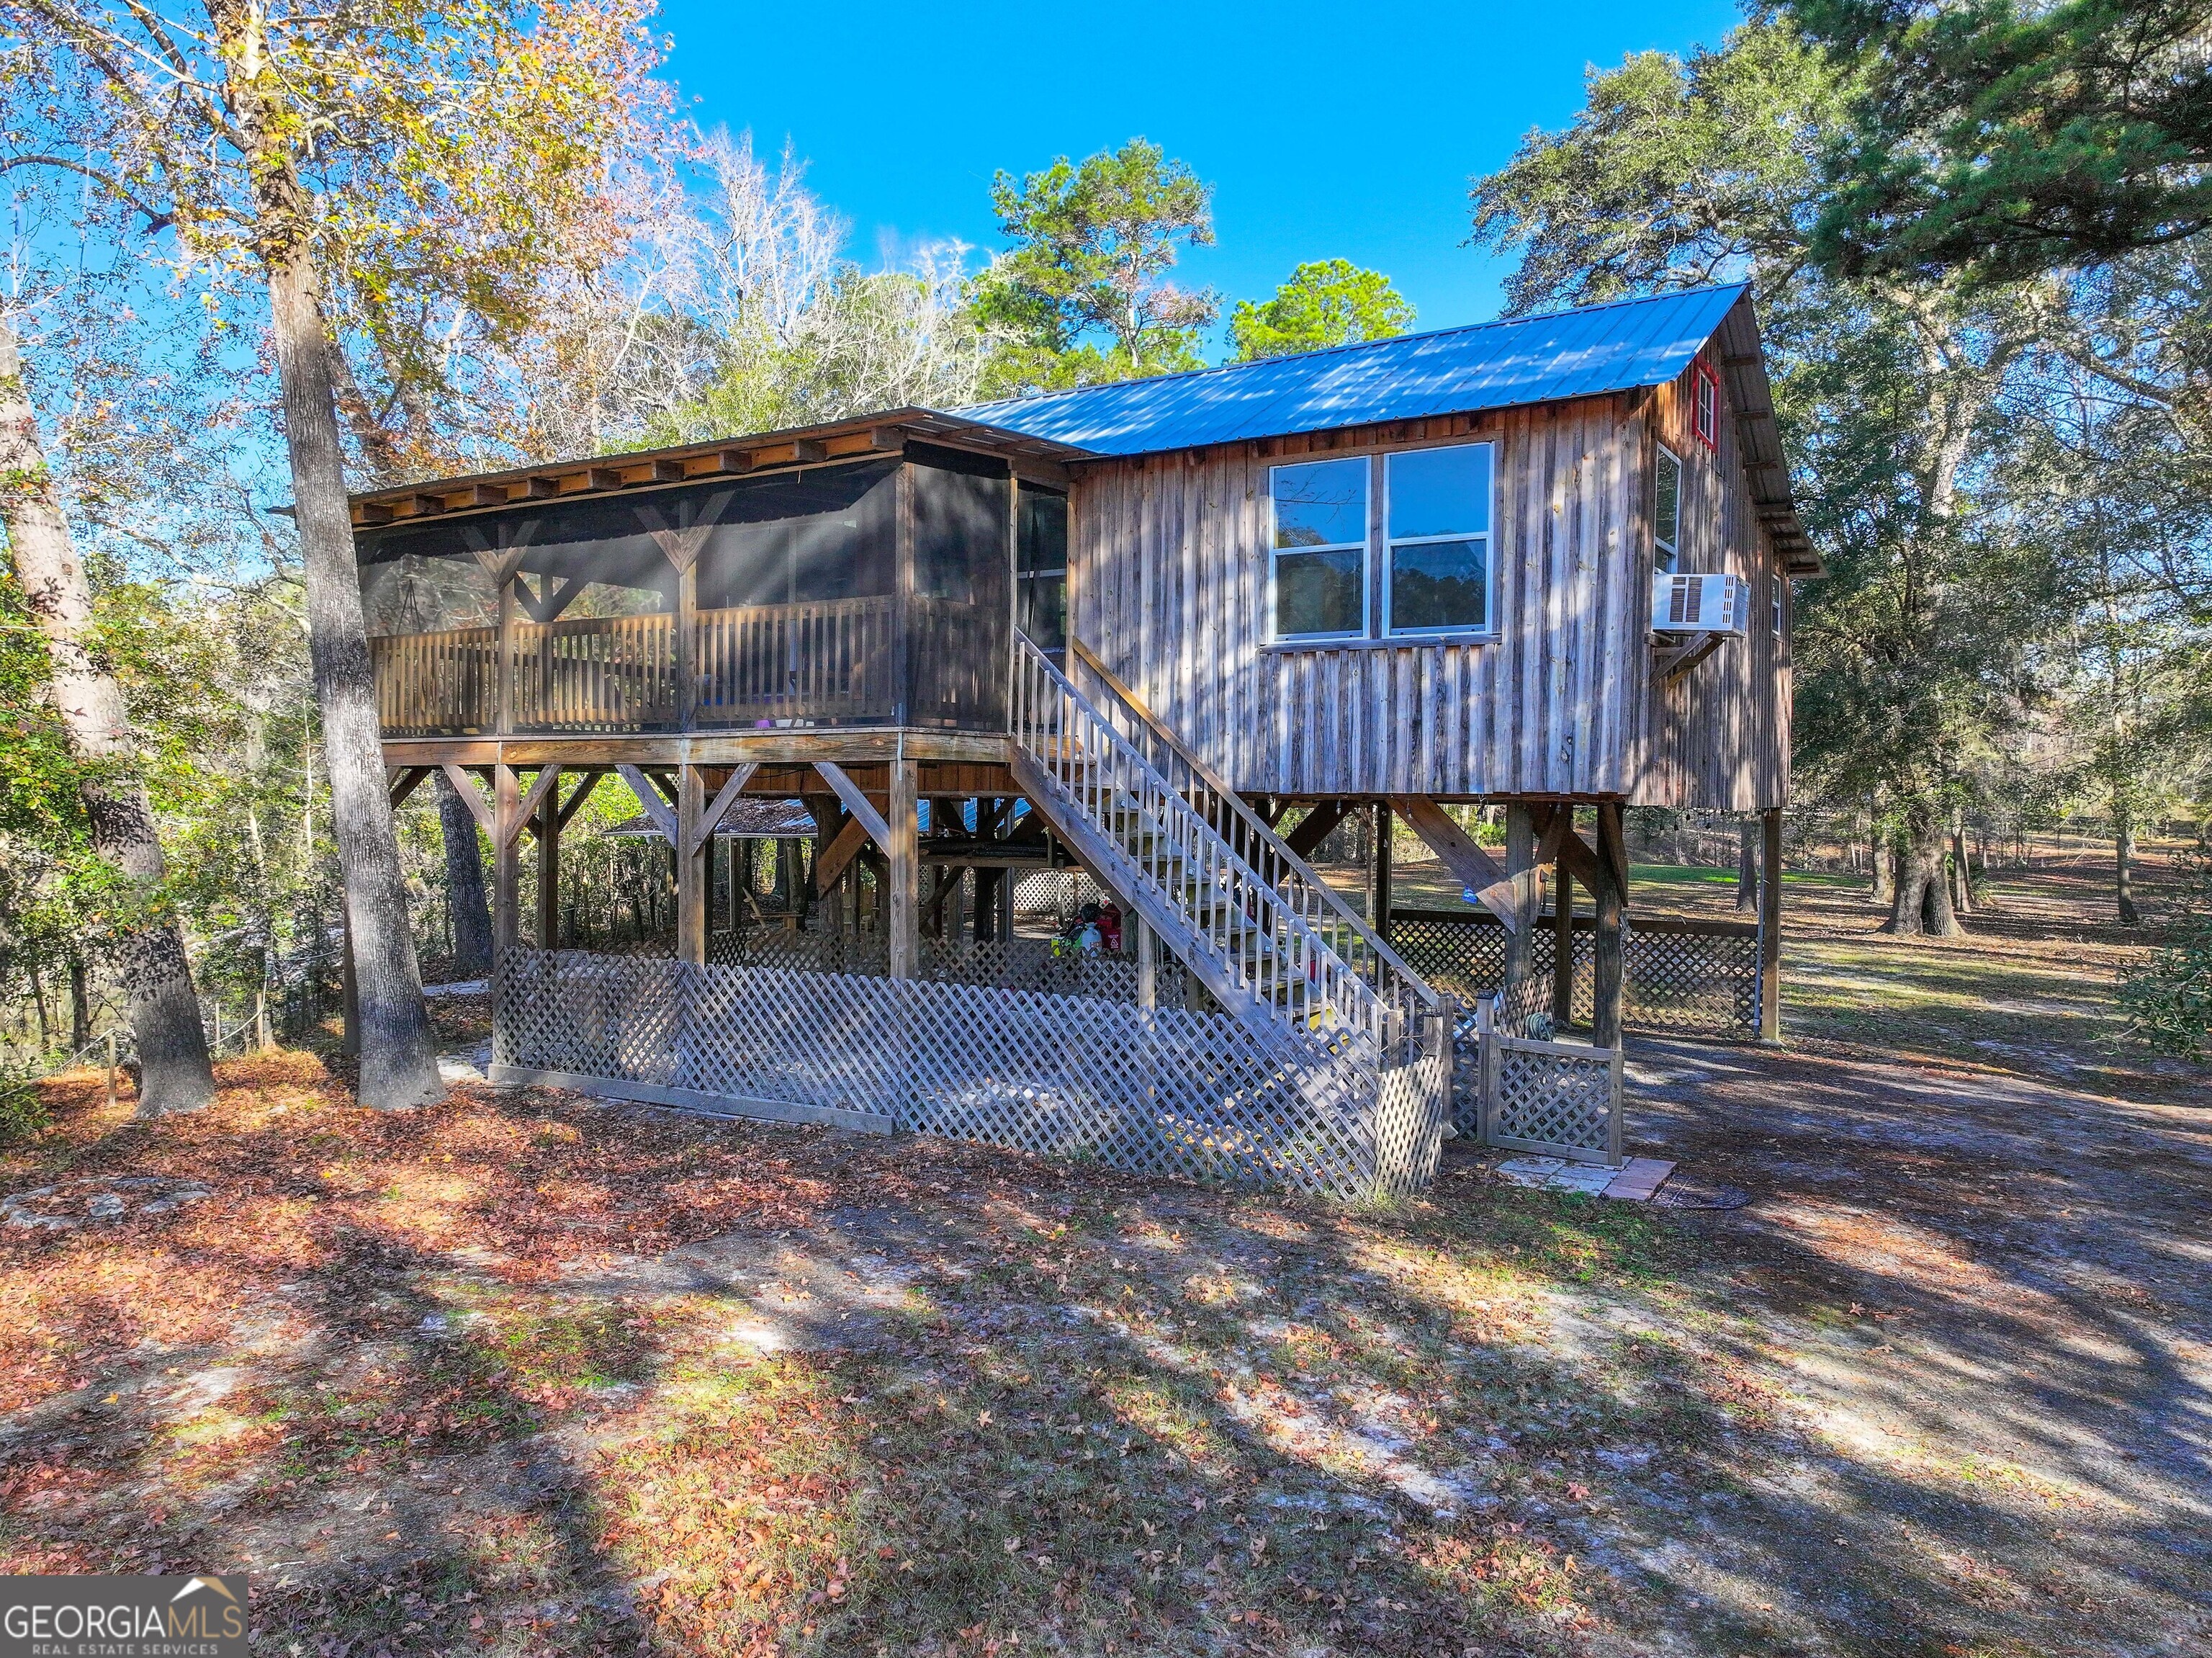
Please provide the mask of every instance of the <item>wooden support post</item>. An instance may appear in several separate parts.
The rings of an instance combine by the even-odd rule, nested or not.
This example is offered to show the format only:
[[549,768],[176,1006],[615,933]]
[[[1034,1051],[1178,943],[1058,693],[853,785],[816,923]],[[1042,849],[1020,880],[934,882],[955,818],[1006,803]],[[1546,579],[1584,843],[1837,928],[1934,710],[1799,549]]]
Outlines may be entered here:
[[1155,936],[1141,917],[1133,915],[1129,918],[1135,933],[1139,1005],[1148,1009],[1157,1008],[1157,971]]
[[1768,1044],[1781,1042],[1781,907],[1783,812],[1779,807],[1762,812],[1762,852],[1759,886],[1759,1041]]
[[673,657],[676,680],[678,729],[690,731],[695,724],[697,685],[695,661],[696,613],[696,581],[695,563],[687,558],[678,574]]
[[1534,861],[1536,839],[1532,811],[1526,802],[1516,800],[1506,805],[1505,894],[1511,916],[1507,919],[1504,984],[1509,992],[1514,991],[1534,973],[1534,929],[1540,902],[1540,875]]
[[894,978],[913,978],[918,963],[918,765],[913,760],[897,758],[889,764],[888,810],[884,820],[889,832],[884,877],[890,888],[883,912],[888,936],[889,973]]
[[1486,1145],[1493,1143],[1493,1119],[1502,1058],[1495,1032],[1492,999],[1488,997],[1478,997],[1476,1003],[1478,1040],[1478,1142]]
[[538,947],[549,951],[559,948],[559,850],[561,834],[559,787],[557,779],[544,793],[538,809],[536,826],[538,860]]
[[[1553,911],[1552,929],[1553,954],[1552,1016],[1555,1031],[1564,1032],[1572,1021],[1575,971],[1572,932],[1574,883],[1563,858],[1552,865],[1551,877]],[[1568,814],[1572,808],[1563,806],[1557,810]]]
[[514,769],[501,763],[494,770],[493,836],[495,856],[494,903],[495,971],[503,970],[506,955],[519,942],[519,852],[520,789]]
[[[1600,817],[1595,892],[1596,925],[1595,950],[1593,1044],[1601,1048],[1619,1048],[1622,1039],[1625,954],[1622,934],[1628,873],[1616,850],[1623,844],[1617,820],[1622,808],[1616,802],[1603,802],[1598,808]],[[1614,820],[1609,826],[1605,820],[1609,814]]]
[[688,763],[680,769],[677,815],[679,830],[677,848],[677,960],[701,966],[706,961],[708,892],[706,856],[711,836],[700,832],[707,803],[703,771]]
[[1392,869],[1391,841],[1394,830],[1394,817],[1388,802],[1376,802],[1374,808],[1375,846],[1369,896],[1369,916],[1370,926],[1376,934],[1388,941],[1390,915]]
[[504,736],[514,729],[514,683],[518,669],[515,656],[517,618],[517,573],[509,568],[501,581],[498,590],[497,627],[498,676],[495,689],[495,705],[497,732]]

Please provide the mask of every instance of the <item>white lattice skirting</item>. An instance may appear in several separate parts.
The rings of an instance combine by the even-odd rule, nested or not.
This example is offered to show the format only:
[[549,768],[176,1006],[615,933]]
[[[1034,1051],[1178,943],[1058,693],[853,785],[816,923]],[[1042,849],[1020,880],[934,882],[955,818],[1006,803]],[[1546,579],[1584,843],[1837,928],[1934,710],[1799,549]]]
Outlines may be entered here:
[[992,986],[756,966],[694,966],[667,960],[521,949],[510,954],[495,989],[495,1080],[557,1080],[598,1093],[736,1114],[944,1135],[1149,1173],[1282,1186],[1346,1199],[1413,1193],[1434,1178],[1448,1105],[1449,1034],[1437,1019],[1388,1056],[1362,1035],[1323,1039],[1281,1028],[1261,1029],[1234,1017]]

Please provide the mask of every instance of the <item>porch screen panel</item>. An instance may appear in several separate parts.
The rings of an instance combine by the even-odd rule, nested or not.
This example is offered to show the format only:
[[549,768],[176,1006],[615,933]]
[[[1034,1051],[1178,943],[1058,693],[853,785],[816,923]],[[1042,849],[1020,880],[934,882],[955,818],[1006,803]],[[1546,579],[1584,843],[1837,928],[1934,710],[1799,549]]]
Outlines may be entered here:
[[750,481],[734,487],[703,547],[697,569],[697,718],[700,724],[757,728],[887,723],[896,719],[898,693],[895,668],[896,462],[875,460]]
[[908,722],[914,725],[1003,731],[1012,627],[1012,481],[1004,463],[985,457],[910,445],[913,515],[913,583],[908,628]]
[[393,735],[475,735],[492,729],[496,721],[498,589],[489,570],[467,547],[441,549],[432,543],[388,541],[358,568],[381,728]]

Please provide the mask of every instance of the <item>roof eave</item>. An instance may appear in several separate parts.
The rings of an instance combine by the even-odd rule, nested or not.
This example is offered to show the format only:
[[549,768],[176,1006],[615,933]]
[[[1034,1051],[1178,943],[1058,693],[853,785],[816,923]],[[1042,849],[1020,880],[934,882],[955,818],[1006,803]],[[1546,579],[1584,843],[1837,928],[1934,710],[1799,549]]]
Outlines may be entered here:
[[1722,320],[1713,337],[1730,407],[1734,411],[1742,461],[1757,514],[1790,576],[1808,579],[1823,578],[1828,572],[1800,518],[1790,487],[1787,458],[1782,444],[1750,290],[1747,289]]
[[941,411],[908,405],[848,419],[649,450],[539,464],[363,491],[348,497],[355,529],[504,509],[535,500],[646,492],[713,479],[808,466],[896,455],[914,440],[998,454],[1021,469],[1048,474],[1095,454],[1078,446],[994,426]]

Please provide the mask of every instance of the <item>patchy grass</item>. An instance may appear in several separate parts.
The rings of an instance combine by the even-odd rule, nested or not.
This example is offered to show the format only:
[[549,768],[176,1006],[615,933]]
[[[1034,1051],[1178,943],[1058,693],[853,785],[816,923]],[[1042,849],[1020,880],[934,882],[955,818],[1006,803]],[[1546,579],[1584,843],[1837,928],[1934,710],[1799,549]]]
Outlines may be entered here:
[[[244,1570],[253,1581],[255,1649],[272,1653],[1095,1654],[2181,1654],[2212,1639],[2203,1470],[2185,1427],[2208,1399],[2206,1295],[2190,1253],[2212,1171],[2201,1076],[2158,1070],[2114,1042],[2087,963],[2139,947],[2100,935],[2060,870],[2019,880],[2004,932],[1935,951],[1883,941],[1850,887],[1816,881],[1792,897],[1793,1051],[1638,1044],[1632,1140],[1757,1195],[1750,1209],[1704,1216],[1516,1190],[1455,1156],[1429,1201],[1371,1211],[1157,1183],[953,1144],[709,1122],[544,1092],[471,1088],[402,1118],[361,1112],[315,1055],[283,1052],[227,1064],[210,1112],[145,1125],[105,1108],[97,1076],[50,1085],[51,1127],[0,1154],[5,1190],[82,1173],[166,1173],[206,1185],[206,1201],[80,1232],[0,1234],[0,1570]],[[1725,905],[1710,871],[1674,885]]]

